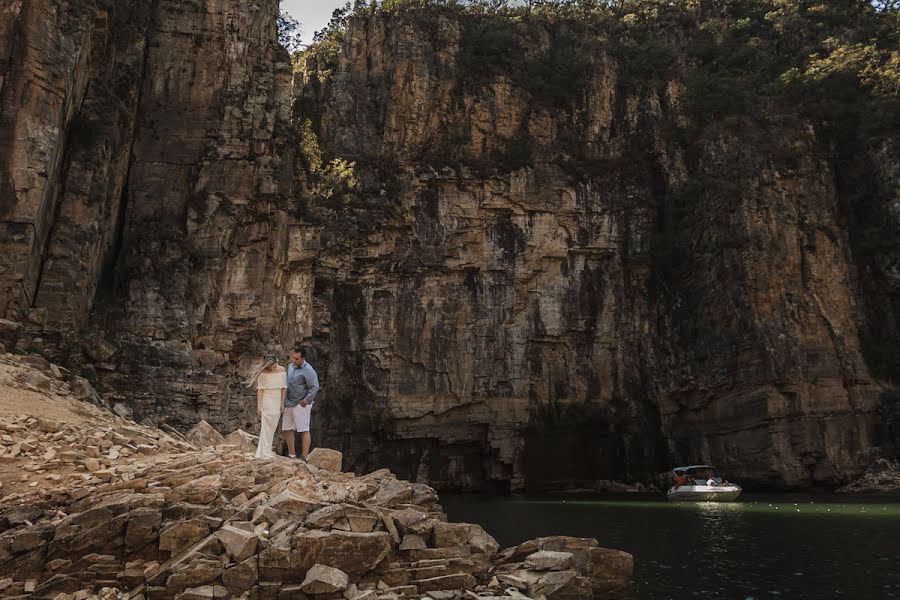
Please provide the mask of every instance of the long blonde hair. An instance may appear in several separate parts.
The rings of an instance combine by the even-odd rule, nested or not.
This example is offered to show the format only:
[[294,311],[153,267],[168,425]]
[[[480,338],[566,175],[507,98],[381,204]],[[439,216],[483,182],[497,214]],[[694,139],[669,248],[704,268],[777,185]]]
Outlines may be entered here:
[[248,378],[244,380],[244,385],[249,388],[256,384],[260,374],[271,365],[277,363],[276,355],[271,354],[265,356],[262,360],[252,371]]

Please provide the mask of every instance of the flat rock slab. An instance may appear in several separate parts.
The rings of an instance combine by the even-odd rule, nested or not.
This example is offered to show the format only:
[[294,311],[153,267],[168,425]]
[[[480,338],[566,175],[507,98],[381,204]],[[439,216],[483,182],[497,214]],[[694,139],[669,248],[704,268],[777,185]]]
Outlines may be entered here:
[[412,581],[411,583],[418,589],[419,593],[426,593],[430,591],[441,590],[469,590],[474,588],[476,584],[476,580],[471,574],[465,573],[460,573]]
[[321,564],[315,564],[309,570],[301,586],[302,591],[311,594],[324,594],[342,591],[347,588],[349,581],[348,575],[339,569]]
[[220,586],[205,585],[199,587],[187,589],[182,593],[175,596],[176,600],[213,600],[227,598],[228,592],[224,587]]
[[291,539],[290,568],[295,570],[306,571],[316,564],[327,565],[341,570],[354,577],[361,576],[376,567],[387,557],[391,550],[390,536],[387,532],[359,533],[336,531],[311,530],[298,533]]
[[524,566],[527,569],[541,571],[562,571],[571,569],[574,563],[574,557],[572,553],[546,550],[541,550],[530,555],[525,559]]

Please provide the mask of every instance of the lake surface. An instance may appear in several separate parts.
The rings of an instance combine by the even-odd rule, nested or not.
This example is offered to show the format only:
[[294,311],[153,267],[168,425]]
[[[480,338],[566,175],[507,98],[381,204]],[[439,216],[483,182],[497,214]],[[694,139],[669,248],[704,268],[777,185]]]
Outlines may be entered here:
[[636,599],[697,598],[777,600],[844,598],[856,600],[900,598],[900,498],[805,495],[748,495],[733,503],[668,503],[664,498],[623,496],[613,498],[561,497],[495,497],[441,494],[441,502],[451,520],[482,524],[504,548],[535,537],[557,534],[597,538],[601,546],[629,551],[636,558],[631,597]]

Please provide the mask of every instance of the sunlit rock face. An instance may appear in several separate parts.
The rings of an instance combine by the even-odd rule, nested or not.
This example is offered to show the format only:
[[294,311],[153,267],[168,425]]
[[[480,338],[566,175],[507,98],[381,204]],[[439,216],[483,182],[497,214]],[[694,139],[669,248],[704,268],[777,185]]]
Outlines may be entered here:
[[[202,418],[224,431],[253,425],[254,398],[240,379],[261,353],[307,342],[323,385],[314,413],[314,441],[344,452],[345,466],[362,472],[387,465],[399,476],[443,488],[540,488],[589,485],[599,480],[645,481],[675,463],[714,462],[734,480],[779,486],[833,485],[860,474],[873,447],[895,452],[888,421],[897,409],[867,366],[859,339],[872,328],[872,306],[891,307],[897,296],[883,285],[896,265],[859,273],[834,168],[818,151],[815,129],[761,124],[709,128],[689,149],[672,129],[690,127],[679,70],[655,85],[631,81],[615,58],[601,51],[573,95],[541,90],[502,69],[473,75],[464,18],[387,16],[353,20],[335,54],[309,52],[292,77],[288,56],[275,42],[276,1],[114,3],[39,0],[0,13],[0,195],[0,311],[0,343],[56,357],[89,376],[111,400],[124,401],[137,416],[187,429]],[[309,135],[323,158],[354,161],[355,188],[343,198],[326,194],[327,179],[309,167]],[[899,203],[896,153],[872,150],[882,196]],[[529,38],[530,53],[554,48],[558,32],[544,28]]]

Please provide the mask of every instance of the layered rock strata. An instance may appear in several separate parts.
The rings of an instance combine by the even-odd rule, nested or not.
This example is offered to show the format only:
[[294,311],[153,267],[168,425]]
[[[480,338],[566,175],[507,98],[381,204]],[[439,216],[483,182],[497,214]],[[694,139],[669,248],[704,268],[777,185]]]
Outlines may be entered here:
[[[643,481],[675,462],[715,462],[742,483],[777,486],[839,485],[862,473],[875,447],[888,457],[897,453],[897,401],[871,373],[860,342],[877,312],[885,340],[896,327],[895,255],[888,251],[861,283],[836,168],[821,156],[815,127],[787,127],[776,114],[768,122],[708,127],[689,151],[674,132],[699,127],[684,110],[685,84],[677,64],[656,83],[633,80],[612,53],[597,48],[577,94],[547,96],[501,66],[471,63],[472,32],[495,26],[439,11],[354,18],[335,52],[310,52],[293,81],[288,56],[276,43],[277,2],[39,0],[7,3],[0,16],[0,341],[21,351],[41,352],[87,377],[110,407],[185,431],[203,419],[222,432],[252,427],[253,399],[240,377],[261,354],[309,341],[323,385],[314,426],[318,443],[342,450],[348,468],[362,473],[387,465],[400,476],[439,487],[537,489],[615,480]],[[898,203],[892,143],[873,149],[880,204]],[[529,58],[555,54],[565,31],[537,22],[523,43]],[[326,168],[333,157],[355,162],[352,184]]]

